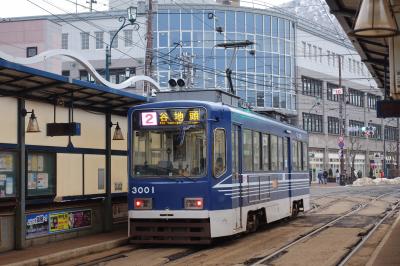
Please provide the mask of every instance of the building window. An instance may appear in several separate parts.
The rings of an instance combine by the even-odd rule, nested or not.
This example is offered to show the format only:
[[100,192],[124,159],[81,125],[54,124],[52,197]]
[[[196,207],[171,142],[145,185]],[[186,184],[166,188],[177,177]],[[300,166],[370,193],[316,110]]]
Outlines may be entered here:
[[372,123],[368,123],[368,126],[373,128],[373,131],[375,133],[369,136],[371,139],[382,139],[382,127],[381,125]]
[[306,44],[303,40],[302,42],[303,48],[303,56],[305,59],[306,55]]
[[89,33],[87,32],[81,32],[81,49],[84,50],[89,49]]
[[319,60],[321,64],[322,62],[322,56],[323,58],[322,52],[322,48],[319,47],[318,50],[319,48]]
[[385,126],[384,132],[385,134],[385,139],[388,140],[392,141],[396,141],[398,137],[398,128],[396,127],[389,126]]
[[63,33],[62,36],[61,45],[62,49],[68,49],[68,33]]
[[331,63],[331,53],[328,49],[327,53],[328,61],[328,65],[332,64]]
[[328,132],[329,134],[333,134],[338,135],[340,132],[339,122],[339,118],[335,117],[328,117]]
[[311,60],[312,55],[311,44],[308,44],[308,56]]
[[322,81],[314,79],[308,77],[302,76],[302,93],[305,95],[322,98]]
[[360,75],[360,62],[357,61],[357,74]]
[[113,37],[114,37],[114,39],[112,44],[111,47],[114,48],[118,48],[118,33],[115,37],[113,36],[118,32],[116,31],[111,31],[109,32],[110,38],[110,43],[111,45],[111,41]]
[[303,129],[309,132],[322,133],[323,131],[323,116],[321,115],[312,114],[308,113],[303,113]]
[[16,154],[15,152],[1,151],[0,152],[0,198],[15,197],[16,193]]
[[56,192],[55,188],[56,172],[56,155],[51,153],[40,153],[28,152],[27,178],[27,196],[54,196]]
[[372,94],[367,93],[369,94],[367,94],[368,108],[373,109],[375,110],[376,108],[376,102],[382,97]]
[[133,30],[124,30],[124,37],[125,47],[132,47],[133,45]]
[[352,59],[349,58],[348,61],[349,72],[352,73]]
[[316,63],[317,60],[317,47],[315,46],[313,46],[314,54],[314,59]]
[[104,45],[104,32],[97,32],[95,33],[96,43],[96,49],[103,49]]
[[26,55],[28,58],[31,57],[36,56],[38,51],[37,52],[37,47],[27,47],[26,51]]
[[66,76],[69,77],[70,75],[70,71],[68,70],[63,70],[62,72],[62,76]]
[[338,85],[333,84],[331,83],[327,83],[327,99],[331,101],[335,101],[338,102],[340,98],[340,95],[336,94],[333,94],[333,90],[338,88]]
[[348,127],[349,135],[352,136],[357,136],[357,137],[361,136],[361,130],[363,126],[364,128],[364,122],[360,121],[353,120],[349,120],[349,129]]
[[364,93],[360,91],[353,89],[349,88],[348,91],[348,103],[355,106],[363,107],[364,105]]

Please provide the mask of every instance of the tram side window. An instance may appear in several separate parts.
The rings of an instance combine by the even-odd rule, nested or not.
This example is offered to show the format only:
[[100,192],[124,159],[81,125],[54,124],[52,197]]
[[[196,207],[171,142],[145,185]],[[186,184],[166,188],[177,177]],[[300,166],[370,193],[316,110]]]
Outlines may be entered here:
[[283,140],[283,169],[286,170],[288,169],[288,138],[284,137]]
[[298,147],[298,143],[297,141],[293,141],[292,144],[292,169],[293,171],[297,171],[299,167],[298,164],[298,156],[297,151]]
[[307,143],[302,142],[302,168],[304,171],[308,170],[308,148]]
[[279,169],[278,162],[278,137],[273,135],[271,135],[270,138],[270,145],[271,163],[271,170],[277,170]]
[[269,161],[270,154],[269,139],[269,135],[267,134],[262,134],[262,142],[263,160],[263,169],[266,170],[270,170],[270,159]]
[[244,171],[253,171],[253,156],[252,137],[252,131],[250,130],[243,130],[243,167]]
[[278,137],[278,166],[277,170],[282,170],[283,168],[284,163],[283,152],[283,139],[282,137]]
[[301,142],[295,141],[293,141],[292,150],[292,155],[293,153],[292,159],[293,171],[297,171],[301,170],[302,163],[301,160]]
[[214,134],[214,140],[213,169],[214,176],[217,177],[221,176],[226,170],[226,141],[225,130],[223,129],[215,129]]
[[254,162],[254,166],[253,170],[255,171],[259,171],[261,170],[260,157],[260,133],[258,132],[253,132],[253,144]]

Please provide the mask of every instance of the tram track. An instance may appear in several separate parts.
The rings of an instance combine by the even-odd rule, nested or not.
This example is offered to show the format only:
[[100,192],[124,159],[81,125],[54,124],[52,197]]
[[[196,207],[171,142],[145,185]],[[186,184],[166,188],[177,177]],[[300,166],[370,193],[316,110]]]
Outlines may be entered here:
[[371,237],[381,224],[394,214],[398,209],[400,205],[400,201],[398,201],[392,208],[387,211],[386,212],[384,216],[378,221],[369,229],[367,234],[363,236],[361,236],[360,240],[357,244],[350,248],[349,252],[339,261],[337,265],[339,266],[343,266],[351,259],[354,254],[360,250],[370,237]]
[[[321,226],[305,234],[300,236],[289,243],[281,247],[272,253],[265,256],[251,259],[245,262],[244,264],[249,266],[262,265],[268,264],[286,254],[290,248],[300,243],[313,237],[337,223],[347,217],[360,211],[368,206],[373,202],[378,200],[386,196],[400,192],[398,191],[385,193],[375,197],[366,202],[359,203],[354,205],[350,210],[340,216],[333,219]],[[353,248],[341,261],[348,261],[355,252],[360,249],[365,242],[373,233],[380,224],[391,215],[387,214],[365,235],[365,239],[358,242]],[[395,209],[399,206],[400,202],[399,200],[396,204],[394,209],[388,213],[392,214]]]

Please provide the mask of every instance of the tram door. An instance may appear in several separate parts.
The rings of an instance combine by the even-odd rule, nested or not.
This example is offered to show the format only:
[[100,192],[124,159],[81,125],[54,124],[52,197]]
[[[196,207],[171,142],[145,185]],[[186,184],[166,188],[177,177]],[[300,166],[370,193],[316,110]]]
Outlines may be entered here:
[[232,135],[231,139],[232,143],[232,182],[233,186],[232,201],[232,207],[234,210],[235,219],[236,224],[236,228],[242,228],[242,197],[241,176],[242,172],[241,163],[239,159],[241,156],[240,151],[242,150],[238,147],[241,147],[241,128],[237,125],[233,125],[232,130]]

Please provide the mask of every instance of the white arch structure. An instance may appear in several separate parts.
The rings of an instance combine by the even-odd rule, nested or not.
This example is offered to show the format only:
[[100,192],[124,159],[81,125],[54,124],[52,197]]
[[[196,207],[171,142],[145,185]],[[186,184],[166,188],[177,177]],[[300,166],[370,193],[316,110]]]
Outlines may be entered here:
[[37,63],[44,61],[49,58],[56,56],[63,56],[68,57],[76,61],[82,65],[93,77],[96,81],[106,86],[116,89],[123,89],[132,86],[137,82],[142,81],[148,81],[156,87],[157,91],[161,90],[159,83],[150,77],[142,75],[131,77],[123,82],[118,84],[112,83],[103,78],[88,61],[81,55],[75,52],[69,50],[63,49],[53,49],[41,53],[35,56],[27,58],[15,57],[0,51],[0,57],[8,61],[14,62],[20,64],[27,65]]

